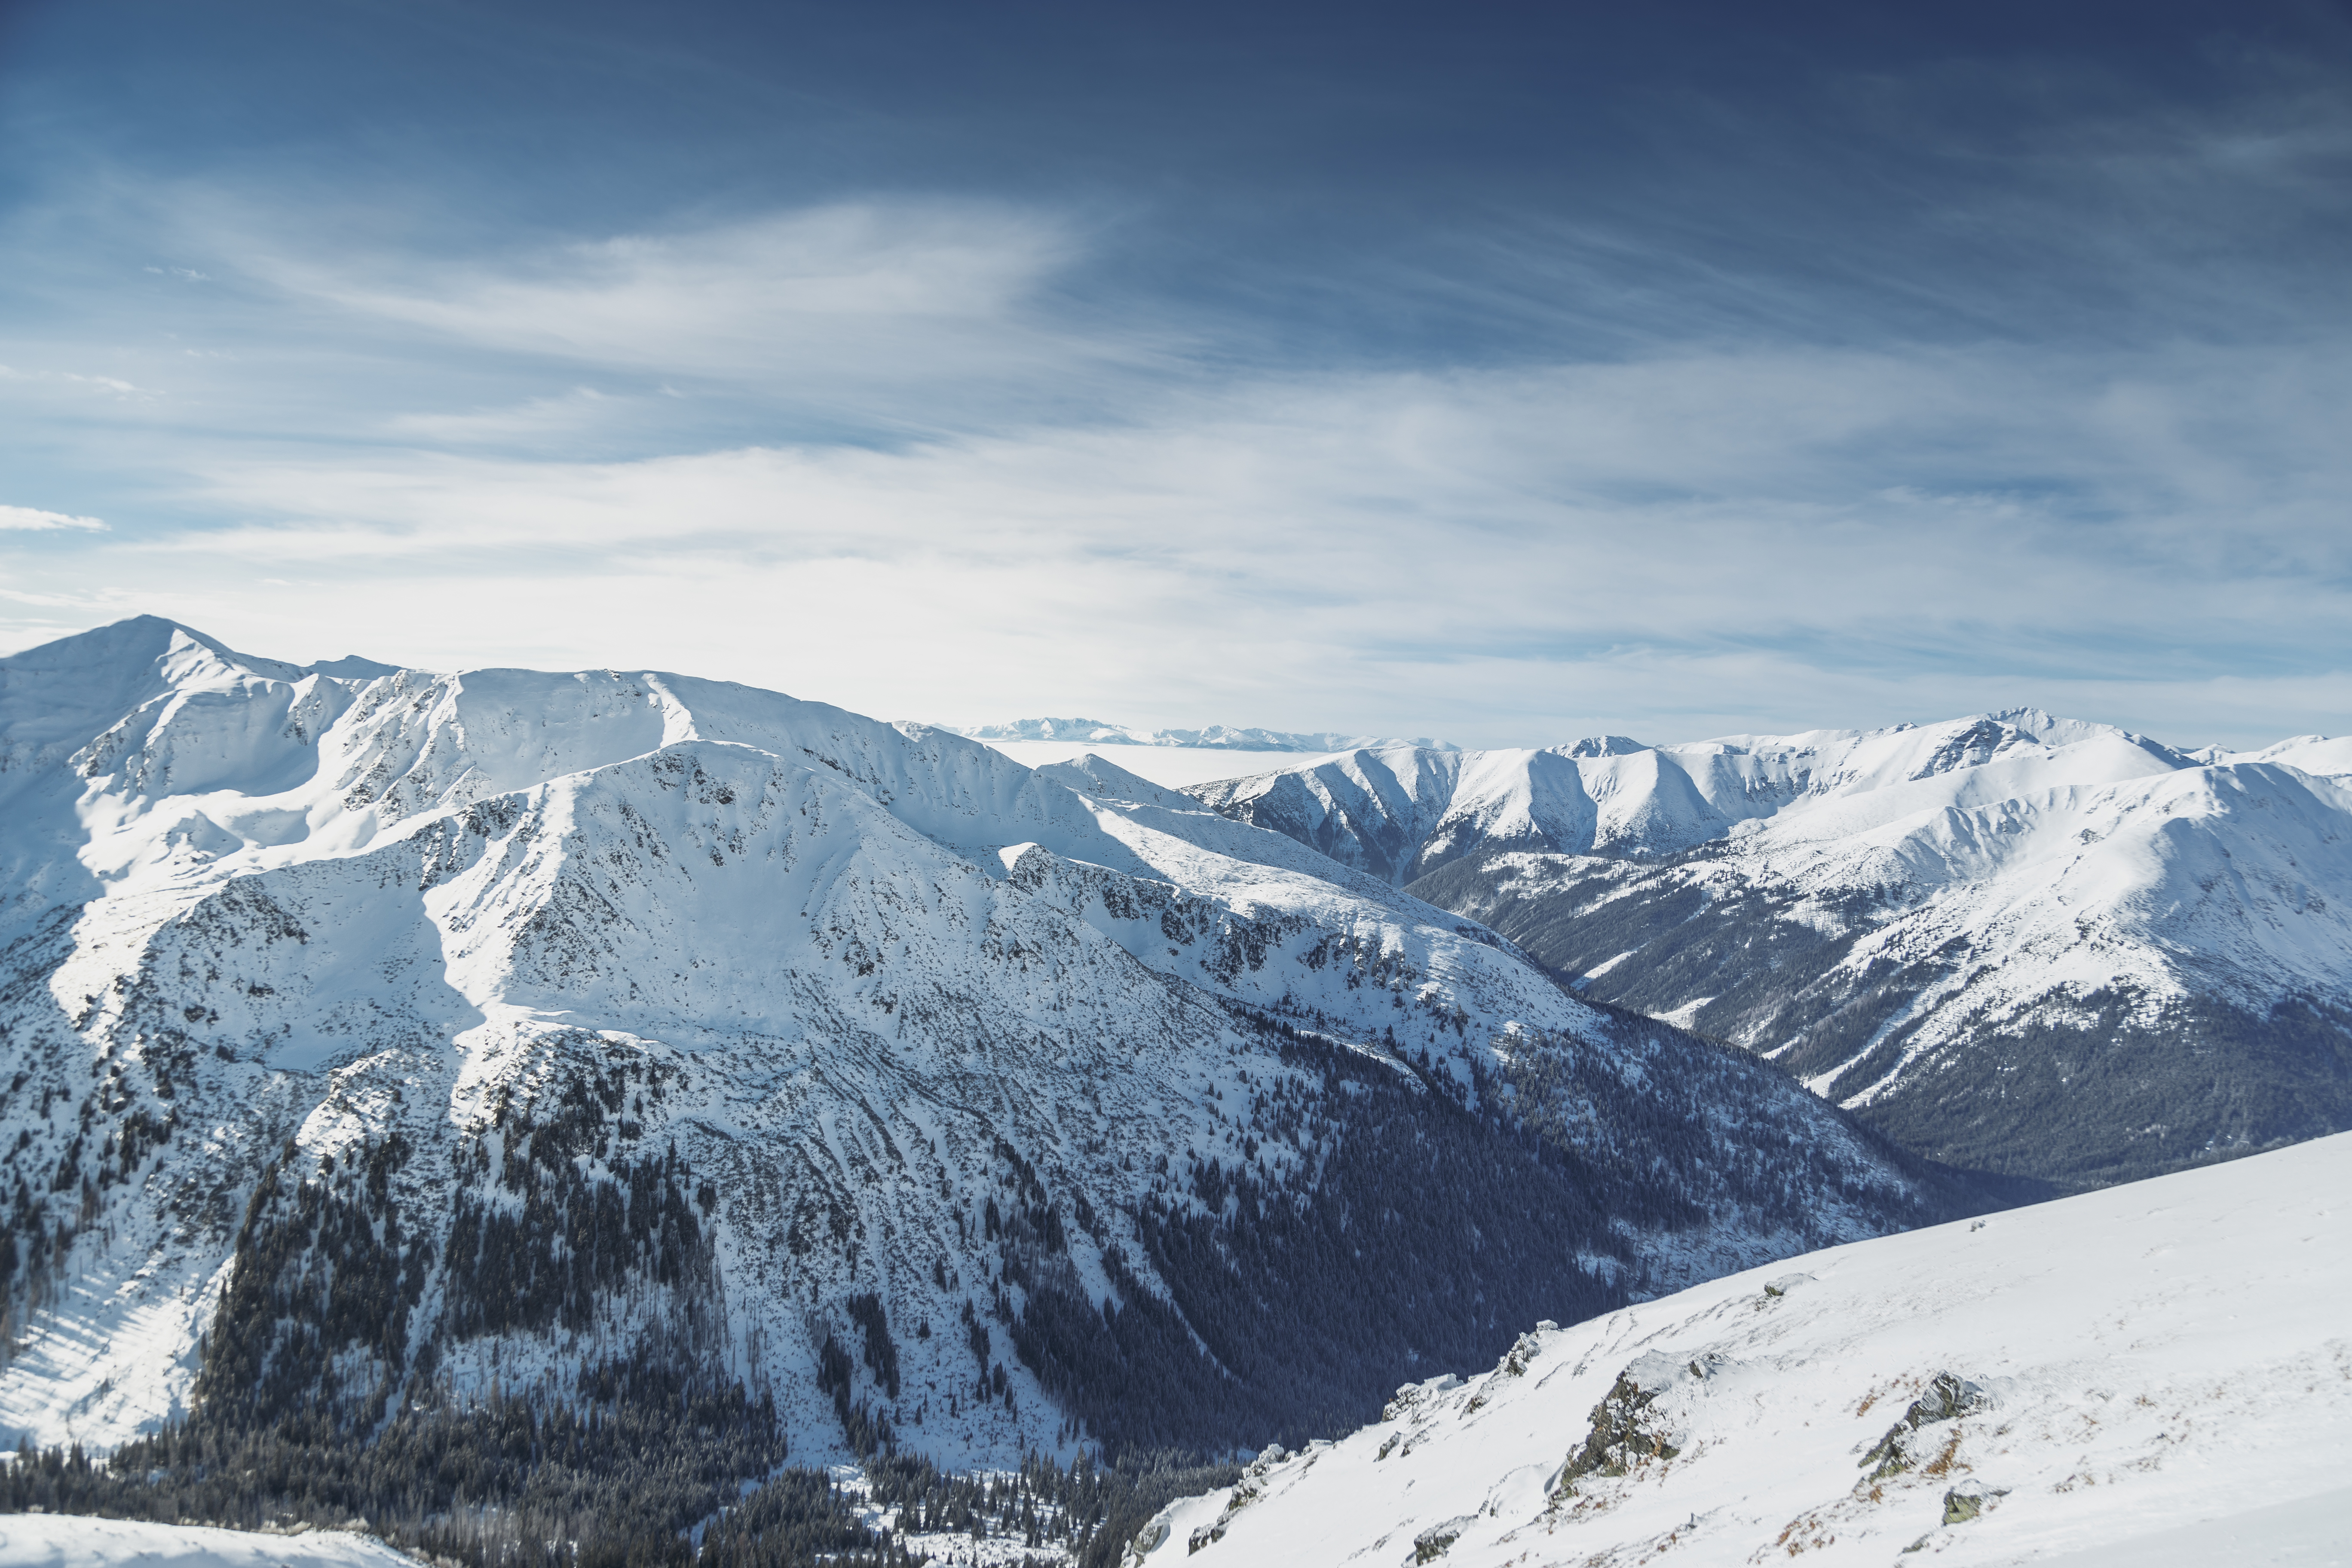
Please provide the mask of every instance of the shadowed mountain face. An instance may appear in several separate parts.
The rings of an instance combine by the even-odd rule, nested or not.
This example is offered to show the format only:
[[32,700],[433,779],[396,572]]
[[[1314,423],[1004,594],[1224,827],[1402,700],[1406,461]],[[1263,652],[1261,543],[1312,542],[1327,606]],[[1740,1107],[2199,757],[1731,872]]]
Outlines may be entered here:
[[1760,1053],[1908,1147],[1942,1162],[2078,1186],[2142,1175],[2352,1126],[2352,746],[2314,736],[2252,753],[2181,752],[2110,728],[2021,711],[1888,731],[1748,738],[1626,752],[1594,743],[1535,753],[1378,753],[1192,792],[1231,817],[1276,828],[1504,933],[1590,998],[1628,1006]]
[[1102,1445],[1213,1451],[1344,1427],[1413,1369],[1475,1362],[1532,1314],[1570,1319],[1724,1269],[1955,1212],[1970,1195],[1742,1054],[1572,999],[1494,932],[1096,761],[1039,774],[967,740],[739,687],[649,672],[425,674],[257,660],[151,618],[0,661],[0,1049],[5,1049],[6,1340],[0,1424],[106,1446],[192,1407],[212,1423],[360,1443],[393,1413],[609,1396],[633,1386],[726,1388],[804,1460],[901,1447],[964,1465]]

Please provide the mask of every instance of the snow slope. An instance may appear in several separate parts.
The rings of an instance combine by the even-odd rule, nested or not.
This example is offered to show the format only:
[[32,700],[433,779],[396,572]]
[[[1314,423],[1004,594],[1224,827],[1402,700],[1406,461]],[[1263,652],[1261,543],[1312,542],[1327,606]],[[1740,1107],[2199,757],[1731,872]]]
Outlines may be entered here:
[[[1275,827],[1501,931],[1601,998],[1769,1055],[1822,1093],[1939,1159],[2070,1181],[2149,1173],[2215,1147],[2244,1147],[2351,1126],[2352,799],[2347,743],[2309,737],[2252,753],[2182,752],[2114,728],[2021,710],[1934,724],[1631,750],[1617,741],[1537,752],[1373,753],[1192,792],[1234,818]],[[2077,1138],[2053,1105],[2074,1098],[2086,1053],[2162,1090],[2122,1095],[2094,1153],[2071,1167],[2045,1156]],[[2229,1045],[2226,1085],[2191,1058],[2221,1041]]]
[[55,1515],[0,1515],[0,1564],[7,1568],[414,1568],[415,1560],[373,1538],[334,1531],[311,1531],[294,1535],[273,1535],[205,1527]]
[[[1191,1319],[1237,1289],[1213,1258],[1172,1278],[1153,1249],[1241,1175],[1307,1210],[1336,1204],[1337,1140],[1376,1102],[1424,1123],[1477,1107],[1480,1074],[1561,1061],[1590,1094],[1631,1093],[1664,1062],[1676,1084],[1738,1083],[1697,1152],[1671,1162],[1644,1124],[1606,1131],[1592,1152],[1628,1173],[1591,1237],[1528,1238],[1560,1289],[1623,1290],[1938,1213],[1928,1193],[1864,1135],[1769,1076],[1746,1078],[1673,1037],[1622,1038],[1491,933],[1296,845],[1103,770],[1047,778],[963,738],[724,683],[652,672],[335,673],[240,655],[184,626],[142,617],[0,661],[0,1142],[8,1208],[0,1427],[103,1447],[185,1411],[204,1378],[262,1409],[317,1400],[362,1426],[401,1389],[551,1388],[657,1340],[773,1393],[803,1457],[845,1457],[867,1415],[954,1465],[1075,1450],[1076,1415],[1141,1419],[1175,1395],[1072,1370],[1168,1352],[1219,1378],[1214,1325]],[[1458,1195],[1436,1188],[1400,1200],[1450,1245],[1397,1349],[1470,1331],[1443,1292],[1482,1289]],[[1612,1201],[1657,1216],[1671,1185],[1713,1179],[1777,1194],[1754,1223],[1602,1222]],[[838,1376],[824,1370],[833,1340],[864,1347]],[[251,1303],[235,1321],[215,1307],[240,1279]]]
[[1838,1247],[1714,1282],[1569,1328],[1534,1331],[1491,1373],[1403,1387],[1383,1420],[1338,1443],[1256,1465],[1236,1490],[1178,1504],[1141,1537],[1147,1563],[1222,1568],[1301,1563],[1571,1564],[1822,1563],[2097,1565],[2352,1563],[2352,1337],[2343,1304],[2352,1294],[2352,1135],[1969,1222]]

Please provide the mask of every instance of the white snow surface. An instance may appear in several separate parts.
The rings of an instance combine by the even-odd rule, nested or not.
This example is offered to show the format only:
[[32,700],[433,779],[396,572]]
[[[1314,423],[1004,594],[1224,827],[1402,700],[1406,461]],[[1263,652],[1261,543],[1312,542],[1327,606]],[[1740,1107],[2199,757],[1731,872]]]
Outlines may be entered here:
[[336,1531],[309,1531],[290,1535],[257,1533],[214,1528],[58,1515],[0,1515],[0,1568],[415,1568],[415,1560],[370,1537]]
[[[329,672],[239,654],[184,626],[145,616],[0,660],[0,1031],[16,1071],[0,1127],[20,1171],[63,1171],[72,1247],[45,1280],[17,1281],[0,1377],[0,1430],[103,1449],[183,1411],[248,1194],[289,1142],[294,1178],[350,1183],[353,1152],[397,1136],[412,1152],[392,1182],[402,1213],[447,1215],[477,1159],[495,1169],[500,1112],[589,1069],[667,1087],[630,1107],[610,1159],[672,1147],[718,1190],[713,1225],[735,1367],[774,1393],[804,1461],[839,1427],[813,1374],[829,1314],[853,1291],[880,1289],[898,1331],[904,1396],[857,1384],[920,1450],[953,1467],[1076,1449],[1000,1325],[986,1324],[1018,1401],[953,1404],[972,1366],[956,1314],[992,1278],[977,1215],[1006,1176],[999,1140],[1108,1220],[1099,1237],[1074,1226],[1070,1257],[1091,1297],[1110,1294],[1102,1249],[1136,1247],[1129,1215],[1192,1158],[1239,1162],[1245,1134],[1224,1107],[1294,1070],[1231,1018],[1230,1004],[1292,1015],[1374,1057],[1425,1049],[1441,1071],[1525,1030],[1597,1041],[1595,1020],[1495,936],[1274,833],[1234,822],[1100,761],[1036,773],[973,741],[747,688],[653,671]],[[561,1381],[668,1310],[657,1289],[611,1303],[588,1332],[475,1337],[440,1363],[455,1393]],[[1755,1255],[1756,1237],[1662,1240],[1682,1279]],[[1257,1160],[1276,1175],[1307,1156],[1271,1139]],[[130,1118],[145,1118],[145,1142],[117,1145]],[[386,1369],[343,1368],[360,1389]]]
[[[1140,1539],[1166,1533],[1142,1560],[1157,1568],[1442,1562],[1449,1568],[1558,1565],[1950,1563],[2131,1568],[2352,1563],[2352,1133],[2238,1161],[1967,1222],[1841,1247],[1719,1280],[1563,1330],[1540,1327],[1489,1374],[1403,1388],[1381,1422],[1298,1456],[1264,1458],[1237,1489],[1178,1503]],[[1621,1373],[1656,1396],[1643,1419],[1678,1451],[1562,1479]],[[1867,1456],[1941,1375],[1976,1385],[1972,1407],[1913,1433],[1909,1468],[1881,1478]],[[1982,1500],[1976,1517],[1945,1522],[1954,1493]]]

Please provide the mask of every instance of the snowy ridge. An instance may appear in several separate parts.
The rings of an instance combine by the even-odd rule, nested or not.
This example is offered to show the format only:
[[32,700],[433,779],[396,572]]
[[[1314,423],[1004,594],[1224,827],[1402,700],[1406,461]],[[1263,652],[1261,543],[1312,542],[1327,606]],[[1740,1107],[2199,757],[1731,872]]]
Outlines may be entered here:
[[[1811,814],[1834,802],[1848,832],[1857,813],[1915,811],[1928,801],[1969,805],[2023,784],[2109,782],[2193,764],[2189,757],[2123,731],[2021,710],[1933,725],[1722,739],[1654,747],[1611,735],[1544,749],[1438,752],[1404,745],[1367,748],[1276,773],[1201,786],[1191,792],[1222,813],[1281,831],[1402,885],[1471,852],[1510,848],[1564,854],[1658,857],[1726,837],[1746,823]],[[2316,758],[2319,742],[2288,742]]]
[[1839,1247],[1712,1283],[1564,1330],[1547,1324],[1527,1335],[1491,1373],[1406,1386],[1378,1425],[1296,1456],[1268,1455],[1234,1490],[1176,1504],[1138,1539],[1143,1563],[1227,1568],[1312,1562],[1459,1565],[1930,1562],[2185,1568],[2198,1563],[2326,1564],[2352,1554],[2352,1499],[2341,1465],[2352,1444],[2352,1344],[2341,1314],[2352,1275],[2343,1194],[2352,1190],[2352,1136],[1959,1224]]
[[[1247,1177],[1310,1206],[1328,1184],[1336,1127],[1366,1100],[1314,1063],[1318,1049],[1377,1062],[1379,1079],[1475,1104],[1478,1075],[1559,1058],[1586,1093],[1625,1093],[1688,1044],[1622,1039],[1490,932],[1265,833],[1097,767],[1078,791],[962,738],[719,682],[648,672],[336,675],[238,655],[173,624],[145,618],[0,661],[1,1038],[12,1068],[0,1122],[15,1199],[0,1426],[103,1447],[181,1412],[215,1363],[266,1370],[241,1399],[324,1400],[360,1422],[404,1386],[550,1388],[654,1335],[773,1394],[802,1455],[845,1456],[879,1420],[949,1464],[1076,1451],[1077,1408],[1126,1408],[1080,1383],[1057,1332],[1104,1332],[1119,1301],[1121,1331],[1198,1343],[1153,1256],[1158,1233]],[[1566,1288],[1607,1291],[1638,1277],[1677,1282],[1810,1238],[1865,1235],[1928,1212],[1930,1200],[1869,1141],[1794,1089],[1758,1079],[1688,1165],[1778,1194],[1766,1229],[1615,1225],[1547,1267]],[[242,1279],[257,1305],[198,1349],[224,1289]],[[1671,1167],[1629,1132],[1608,1153],[1631,1173]],[[342,1279],[369,1279],[364,1333],[334,1303]],[[864,1358],[828,1373],[827,1344],[863,1340]],[[322,1214],[356,1251],[323,1253]]]
[[1408,741],[1349,735],[1342,732],[1297,732],[1214,724],[1202,729],[1147,729],[1087,719],[1041,718],[971,727],[948,727],[951,732],[979,741],[1078,742],[1098,744],[1265,752],[1325,753],[1371,748],[1417,747],[1443,751],[1456,750],[1446,742],[1423,738]]

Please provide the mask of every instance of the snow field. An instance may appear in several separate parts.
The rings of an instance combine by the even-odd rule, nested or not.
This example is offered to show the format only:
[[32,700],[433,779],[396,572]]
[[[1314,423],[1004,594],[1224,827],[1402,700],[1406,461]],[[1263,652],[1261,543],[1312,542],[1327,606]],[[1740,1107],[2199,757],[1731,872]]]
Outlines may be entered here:
[[210,1528],[66,1516],[0,1514],[0,1568],[415,1568],[415,1560],[372,1538],[333,1531],[310,1531],[296,1535],[272,1535]]

